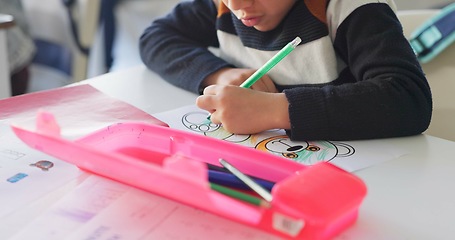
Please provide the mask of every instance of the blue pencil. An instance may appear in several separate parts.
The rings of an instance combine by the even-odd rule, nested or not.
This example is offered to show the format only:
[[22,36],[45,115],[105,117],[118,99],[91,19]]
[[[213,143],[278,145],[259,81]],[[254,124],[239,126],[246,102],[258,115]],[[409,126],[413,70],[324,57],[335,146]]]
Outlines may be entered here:
[[[209,182],[215,183],[224,186],[231,187],[239,189],[242,189],[249,190],[250,188],[233,174],[221,171],[213,170],[209,169],[208,172],[209,178]],[[255,178],[253,178],[255,182],[262,186],[264,188],[270,191],[274,187],[274,183],[266,180]]]

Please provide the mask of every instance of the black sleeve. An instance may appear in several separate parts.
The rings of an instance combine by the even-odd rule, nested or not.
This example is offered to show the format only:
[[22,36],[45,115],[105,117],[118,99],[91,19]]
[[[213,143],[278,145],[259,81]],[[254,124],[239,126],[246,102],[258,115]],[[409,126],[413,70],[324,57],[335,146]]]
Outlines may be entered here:
[[430,122],[432,111],[432,100],[429,86],[420,66],[408,42],[403,35],[402,28],[394,12],[385,4],[368,4],[357,9],[339,26],[334,43],[335,49],[348,66],[335,82],[344,82],[344,84],[315,87],[290,89],[285,91],[290,104],[291,129],[287,132],[292,139],[319,140],[349,140],[394,137],[413,135],[421,133],[426,130]]
[[216,32],[216,20],[217,10],[212,0],[196,0],[183,2],[178,5],[166,16],[156,20],[146,29],[140,38],[139,45],[141,58],[147,67],[157,73],[167,81],[177,86],[193,92],[198,93],[200,85],[204,78],[208,75],[223,67],[228,66],[226,62],[212,54],[208,49],[209,46],[218,47],[218,42]]

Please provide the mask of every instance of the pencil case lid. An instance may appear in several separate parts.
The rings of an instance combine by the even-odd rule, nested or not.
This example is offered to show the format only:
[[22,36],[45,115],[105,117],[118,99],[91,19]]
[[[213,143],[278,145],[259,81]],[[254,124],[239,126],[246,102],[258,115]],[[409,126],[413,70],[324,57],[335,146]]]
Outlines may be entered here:
[[455,41],[455,3],[452,3],[444,8],[437,14],[423,23],[423,24],[412,33],[409,41],[420,62],[425,63],[429,62]]

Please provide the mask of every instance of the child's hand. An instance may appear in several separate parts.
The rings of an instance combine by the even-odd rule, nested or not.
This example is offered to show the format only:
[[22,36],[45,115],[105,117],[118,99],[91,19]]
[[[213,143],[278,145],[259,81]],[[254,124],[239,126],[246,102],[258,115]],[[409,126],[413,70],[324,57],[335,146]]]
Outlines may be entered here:
[[[238,86],[242,83],[256,71],[252,69],[236,68],[223,68],[212,74],[207,77],[204,82],[203,86],[218,85],[234,85]],[[278,92],[272,80],[269,76],[265,75],[260,79],[253,85],[252,84],[251,89],[257,90],[259,91],[275,93]]]
[[288,101],[283,93],[270,93],[229,85],[211,85],[204,89],[204,94],[198,97],[195,104],[200,108],[211,112],[211,122],[218,124],[223,124],[224,129],[231,133],[240,134],[251,134],[277,128],[289,129],[290,125],[288,111]]

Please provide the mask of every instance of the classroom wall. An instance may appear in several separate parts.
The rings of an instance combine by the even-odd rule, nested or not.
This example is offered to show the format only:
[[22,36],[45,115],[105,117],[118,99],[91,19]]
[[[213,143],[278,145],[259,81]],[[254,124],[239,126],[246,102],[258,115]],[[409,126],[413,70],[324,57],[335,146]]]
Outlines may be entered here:
[[439,8],[443,6],[445,6],[451,3],[455,2],[455,1],[449,0],[395,0],[397,6],[399,10],[419,9],[432,8]]

